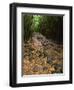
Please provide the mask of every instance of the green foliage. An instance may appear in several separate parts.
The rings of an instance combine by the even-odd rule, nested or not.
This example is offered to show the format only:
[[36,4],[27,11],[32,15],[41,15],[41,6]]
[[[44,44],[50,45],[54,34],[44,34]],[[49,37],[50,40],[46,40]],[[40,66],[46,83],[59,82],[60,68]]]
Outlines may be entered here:
[[24,41],[26,41],[31,37],[32,33],[32,28],[31,28],[33,16],[31,15],[24,15],[23,17],[24,21],[23,19],[24,25]]
[[59,43],[62,42],[63,42],[63,16],[54,16],[40,15],[25,15],[23,16],[24,22],[24,39],[25,41],[29,39],[32,35],[33,32],[39,32],[45,36],[46,38],[51,39]]
[[40,24],[41,16],[39,15],[33,15],[33,24],[34,28],[33,26],[35,32],[39,32],[40,28],[40,26],[39,28]]
[[46,35],[46,38],[50,39],[54,39],[53,40],[58,42],[59,43],[63,41],[63,17],[61,16],[43,16],[40,26],[40,33],[42,33],[45,37]]

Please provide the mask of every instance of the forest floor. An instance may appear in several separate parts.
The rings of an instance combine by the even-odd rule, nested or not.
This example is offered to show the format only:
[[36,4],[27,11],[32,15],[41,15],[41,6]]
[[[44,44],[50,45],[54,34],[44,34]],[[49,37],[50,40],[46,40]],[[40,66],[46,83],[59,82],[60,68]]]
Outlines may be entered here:
[[24,44],[23,51],[24,53],[23,64],[22,68],[23,66],[23,75],[31,75],[38,74],[36,75],[43,74],[50,74],[59,73],[63,73],[63,45],[61,44],[62,45],[57,44],[50,40],[47,40],[44,36],[39,33],[34,33],[31,39],[30,39]]

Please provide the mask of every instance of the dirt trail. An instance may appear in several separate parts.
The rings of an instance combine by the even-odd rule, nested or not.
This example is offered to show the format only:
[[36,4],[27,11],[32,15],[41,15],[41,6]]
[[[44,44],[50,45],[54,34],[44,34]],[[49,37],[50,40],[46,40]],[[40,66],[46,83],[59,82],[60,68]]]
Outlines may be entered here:
[[32,37],[32,39],[28,40],[27,43],[24,44],[24,53],[23,64],[23,68],[22,72],[23,70],[23,75],[27,75],[40,74],[48,74],[59,73],[63,73],[63,49],[62,45],[59,45],[55,43],[50,40],[47,40],[44,36],[39,33],[34,33]]

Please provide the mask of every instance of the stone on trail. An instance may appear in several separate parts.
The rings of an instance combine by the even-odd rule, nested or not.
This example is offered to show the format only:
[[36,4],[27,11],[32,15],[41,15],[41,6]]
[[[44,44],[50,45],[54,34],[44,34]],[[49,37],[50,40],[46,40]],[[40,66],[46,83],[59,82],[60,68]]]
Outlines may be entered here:
[[63,62],[62,64],[63,58],[63,51],[61,47],[60,47],[59,51],[61,48],[61,52],[58,52],[57,44],[56,44],[52,41],[47,39],[46,37],[41,34],[37,32],[34,32],[31,39],[29,40],[28,41],[28,42],[24,44],[24,48],[23,50],[24,52],[23,71],[24,74],[26,75],[30,74],[28,75],[35,74],[46,74],[59,73],[63,72]]

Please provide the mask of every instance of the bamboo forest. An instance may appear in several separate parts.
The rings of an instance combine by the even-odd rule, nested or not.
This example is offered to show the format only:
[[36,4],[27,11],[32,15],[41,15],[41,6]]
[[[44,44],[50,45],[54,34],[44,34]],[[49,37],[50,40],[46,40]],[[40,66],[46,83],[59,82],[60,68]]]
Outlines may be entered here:
[[49,74],[54,74],[63,73],[63,16],[61,15],[42,15],[24,14],[23,12],[22,17],[22,38],[23,36],[22,45],[23,46],[22,49],[23,54],[22,57],[23,55],[22,62],[22,74],[25,75],[32,75]]

